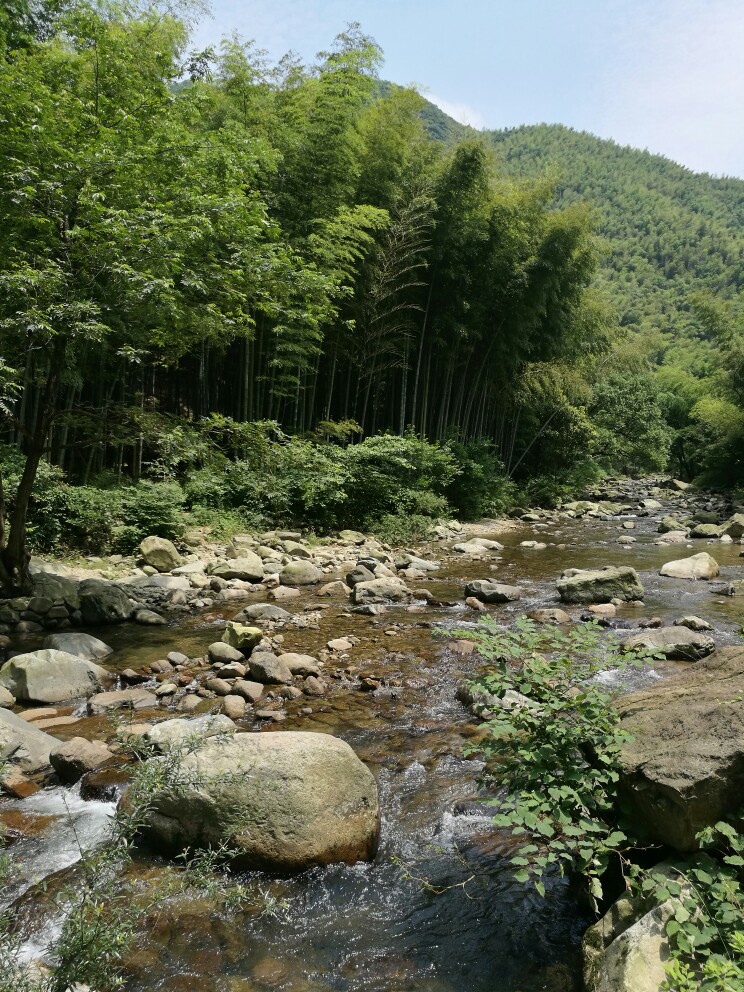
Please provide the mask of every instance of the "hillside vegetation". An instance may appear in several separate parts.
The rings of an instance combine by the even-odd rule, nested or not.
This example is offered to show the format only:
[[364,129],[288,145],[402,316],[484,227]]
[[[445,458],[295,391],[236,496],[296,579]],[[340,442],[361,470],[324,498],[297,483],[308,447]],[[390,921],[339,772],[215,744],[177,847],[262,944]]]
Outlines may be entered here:
[[[12,16],[0,16],[0,406],[5,446],[0,476],[0,580],[20,589],[27,545],[131,543],[158,525],[137,507],[182,507],[181,522],[294,523],[317,527],[376,525],[396,515],[404,521],[499,512],[514,501],[552,502],[606,470],[660,470],[669,465],[688,476],[735,482],[743,431],[739,386],[742,183],[694,175],[664,160],[561,128],[541,127],[483,135],[458,125],[412,90],[380,81],[381,50],[354,24],[308,65],[289,56],[272,65],[257,46],[233,37],[202,53],[189,48],[189,27],[163,4],[105,5],[14,0]],[[143,496],[141,486],[170,485],[168,493]]]

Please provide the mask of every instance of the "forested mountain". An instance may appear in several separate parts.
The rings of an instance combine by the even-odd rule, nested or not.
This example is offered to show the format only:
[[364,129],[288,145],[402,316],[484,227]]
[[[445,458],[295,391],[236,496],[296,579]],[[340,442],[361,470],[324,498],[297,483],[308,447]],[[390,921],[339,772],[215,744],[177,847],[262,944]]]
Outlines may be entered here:
[[[306,66],[291,55],[272,65],[255,45],[233,37],[202,53],[189,48],[189,26],[158,1],[130,5],[14,0],[14,15],[0,20],[0,411],[7,448],[0,469],[13,483],[0,489],[0,550],[8,571],[18,570],[26,540],[25,516],[39,470],[90,486],[93,502],[112,481],[177,480],[189,505],[234,510],[256,519],[358,524],[381,514],[491,513],[518,484],[527,499],[553,499],[602,469],[664,468],[671,445],[679,468],[690,477],[726,462],[744,432],[737,406],[739,325],[733,302],[742,283],[742,182],[694,175],[668,161],[562,128],[543,126],[483,135],[458,125],[412,90],[380,81],[381,50],[354,24]],[[394,469],[405,482],[405,500],[381,480]],[[13,507],[8,537],[2,503],[7,491]],[[351,495],[366,476],[377,479],[362,497]],[[721,445],[715,435],[723,420],[734,433]]]
[[694,173],[668,159],[559,125],[542,124],[486,133],[503,174],[523,178],[551,175],[556,181],[555,203],[562,206],[578,202],[589,203],[596,211],[598,232],[606,239],[608,254],[601,268],[601,279],[617,308],[621,325],[634,330],[687,334],[700,327],[691,312],[690,296],[702,290],[730,299],[744,287],[744,180]]

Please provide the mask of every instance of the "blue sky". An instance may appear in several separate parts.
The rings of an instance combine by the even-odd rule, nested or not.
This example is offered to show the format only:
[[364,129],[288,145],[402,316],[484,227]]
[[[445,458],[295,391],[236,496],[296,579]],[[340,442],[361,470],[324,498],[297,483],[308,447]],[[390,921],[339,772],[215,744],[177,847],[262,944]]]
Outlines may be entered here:
[[499,128],[539,122],[558,122],[667,156],[694,170],[744,177],[744,0],[428,0],[211,0],[212,16],[201,20],[194,31],[194,44],[203,47],[234,31],[253,39],[275,59],[291,49],[308,61],[351,21],[358,21],[385,51],[384,77],[402,84],[414,83],[452,116],[478,127]]

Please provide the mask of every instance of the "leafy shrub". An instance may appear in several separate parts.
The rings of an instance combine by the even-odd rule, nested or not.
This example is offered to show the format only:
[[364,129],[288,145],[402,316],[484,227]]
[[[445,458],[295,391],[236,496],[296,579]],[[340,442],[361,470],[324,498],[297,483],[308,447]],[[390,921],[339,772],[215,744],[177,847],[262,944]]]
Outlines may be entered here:
[[346,485],[347,498],[341,510],[346,526],[363,526],[367,522],[389,514],[416,513],[432,516],[446,515],[451,511],[446,498],[446,489],[460,470],[448,448],[432,444],[410,432],[403,436],[385,435],[374,436],[343,451],[343,462],[349,473]]
[[496,455],[493,441],[483,438],[470,441],[466,444],[456,443],[449,445],[460,471],[447,486],[446,496],[460,519],[473,520],[486,516],[499,516],[514,505],[517,486],[505,473],[504,465]]
[[400,546],[421,543],[431,536],[433,523],[432,518],[418,514],[401,515],[387,514],[377,520],[369,522],[369,531],[381,541],[394,546]]
[[168,482],[159,483],[142,481],[137,484],[121,490],[120,526],[115,530],[115,549],[122,553],[131,553],[146,536],[153,535],[171,539],[177,538],[183,530],[186,519],[183,509],[185,499],[183,491],[176,483]]

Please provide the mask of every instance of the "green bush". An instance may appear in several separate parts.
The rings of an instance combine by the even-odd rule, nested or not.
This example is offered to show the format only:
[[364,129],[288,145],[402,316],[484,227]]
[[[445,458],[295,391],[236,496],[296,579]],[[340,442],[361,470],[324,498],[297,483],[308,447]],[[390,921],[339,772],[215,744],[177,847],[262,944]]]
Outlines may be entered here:
[[503,462],[496,456],[494,443],[484,437],[465,443],[452,443],[450,449],[460,471],[447,486],[446,495],[456,514],[460,519],[473,520],[486,516],[497,516],[504,513],[514,505],[517,486],[505,473]]
[[152,535],[173,539],[180,535],[186,522],[186,516],[183,509],[185,499],[183,491],[176,483],[142,481],[134,485],[124,488],[120,493],[121,504],[119,524],[115,532],[115,549],[124,554],[133,552],[145,537]]
[[369,531],[380,540],[390,545],[397,546],[416,544],[424,541],[431,536],[433,525],[432,517],[417,514],[399,515],[387,514],[375,521],[369,521]]

